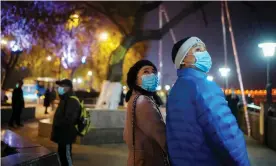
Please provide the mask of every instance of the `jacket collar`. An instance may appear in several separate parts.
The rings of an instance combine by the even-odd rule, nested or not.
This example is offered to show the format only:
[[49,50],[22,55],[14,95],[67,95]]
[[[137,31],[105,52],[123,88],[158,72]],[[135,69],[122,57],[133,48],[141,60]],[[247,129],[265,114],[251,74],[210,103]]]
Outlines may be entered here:
[[182,78],[190,76],[198,78],[206,78],[207,76],[207,74],[203,72],[193,68],[185,68],[181,69],[178,69],[177,71],[177,75],[178,77],[182,77]]
[[63,95],[60,95],[60,97],[62,100],[66,100],[71,96],[75,96],[75,94],[72,90],[70,91],[69,91]]

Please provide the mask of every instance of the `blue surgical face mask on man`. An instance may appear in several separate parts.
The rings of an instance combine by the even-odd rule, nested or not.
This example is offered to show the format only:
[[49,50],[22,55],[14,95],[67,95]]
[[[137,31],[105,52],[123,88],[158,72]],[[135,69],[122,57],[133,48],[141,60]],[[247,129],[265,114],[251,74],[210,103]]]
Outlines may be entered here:
[[65,91],[63,87],[58,87],[58,94],[60,95],[64,95],[65,93]]
[[150,92],[155,92],[159,83],[158,84],[158,79],[157,75],[152,73],[152,74],[143,75],[142,78],[142,83],[141,87],[145,90],[149,91]]
[[207,51],[203,51],[205,52],[196,52],[193,54],[196,60],[195,64],[193,65],[202,71],[206,73],[209,72],[210,69],[212,65],[212,61],[211,57]]

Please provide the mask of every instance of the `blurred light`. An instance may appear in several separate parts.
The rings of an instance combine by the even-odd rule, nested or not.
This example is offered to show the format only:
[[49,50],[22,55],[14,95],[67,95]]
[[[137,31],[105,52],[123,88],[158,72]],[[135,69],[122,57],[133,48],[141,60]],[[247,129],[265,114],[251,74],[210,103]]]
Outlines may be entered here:
[[106,32],[104,32],[100,34],[100,40],[105,41],[108,39],[108,33]]
[[158,91],[162,89],[163,88],[159,85],[156,90],[158,90]]
[[83,56],[81,60],[81,61],[83,64],[86,63],[86,56]]
[[160,80],[161,74],[159,71],[157,75]]
[[258,45],[258,47],[262,48],[264,56],[267,56],[265,57],[270,56],[274,56],[275,51],[276,43],[262,43]]
[[125,86],[123,86],[123,89],[126,90],[128,88]]
[[78,82],[77,81],[74,77],[73,82],[74,83]]
[[230,68],[224,68],[226,67],[223,68],[219,68],[219,71],[222,77],[228,77],[229,76]]
[[51,61],[52,59],[51,55],[50,57],[49,55],[47,58],[48,61]]
[[11,50],[14,52],[18,51],[22,51],[22,47],[21,49],[20,47],[15,41],[11,41],[9,45]]
[[87,75],[90,76],[94,75],[93,74],[92,71],[88,71]]
[[80,78],[78,78],[77,81],[78,83],[82,83],[82,79]]
[[207,80],[212,81],[213,81],[214,77],[213,79],[213,76],[207,76]]
[[165,85],[165,90],[168,90],[166,91],[170,90],[171,86],[170,88],[170,85]]
[[77,19],[79,18],[79,15],[77,14],[75,14],[71,16],[74,18]]
[[37,99],[38,98],[37,94],[25,94],[24,97],[26,99]]
[[2,39],[1,40],[1,44],[3,45],[7,45],[8,42],[6,41],[8,40]]
[[165,94],[162,90],[160,93],[161,98],[162,97],[166,95]]
[[74,61],[72,57],[68,57],[68,62],[71,63]]

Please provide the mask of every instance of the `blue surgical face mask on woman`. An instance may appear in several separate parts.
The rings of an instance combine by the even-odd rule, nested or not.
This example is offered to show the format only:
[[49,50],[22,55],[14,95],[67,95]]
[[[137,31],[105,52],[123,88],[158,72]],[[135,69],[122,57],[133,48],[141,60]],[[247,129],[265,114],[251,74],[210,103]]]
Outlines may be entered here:
[[142,83],[141,87],[145,90],[149,91],[150,92],[155,92],[157,88],[158,84],[158,78],[156,74],[152,73],[152,74],[143,75],[142,78]]
[[65,91],[63,87],[58,87],[58,94],[60,95],[64,95],[65,93]]
[[208,52],[206,51],[202,52],[196,52],[193,54],[196,60],[195,64],[193,65],[202,71],[207,73],[207,71],[208,73],[212,65],[212,60]]

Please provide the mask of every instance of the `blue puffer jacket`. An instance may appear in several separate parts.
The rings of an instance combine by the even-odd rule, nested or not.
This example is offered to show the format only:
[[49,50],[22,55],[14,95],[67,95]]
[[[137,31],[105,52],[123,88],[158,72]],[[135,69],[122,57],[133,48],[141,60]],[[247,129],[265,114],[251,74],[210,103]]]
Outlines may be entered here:
[[231,113],[221,89],[214,82],[206,80],[206,74],[191,68],[178,70],[178,79],[171,90],[168,98],[167,109],[166,126],[168,150],[172,166],[250,166],[243,133],[241,131],[238,126],[235,118]]

